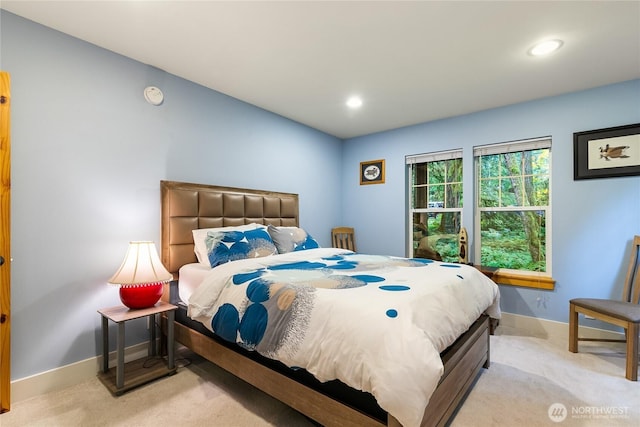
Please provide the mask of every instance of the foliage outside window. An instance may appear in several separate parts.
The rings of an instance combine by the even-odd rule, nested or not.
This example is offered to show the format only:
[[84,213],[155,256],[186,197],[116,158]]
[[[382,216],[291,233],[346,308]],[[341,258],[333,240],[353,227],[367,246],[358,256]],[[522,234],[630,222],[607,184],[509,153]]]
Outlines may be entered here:
[[408,250],[411,257],[433,258],[434,252],[441,257],[443,261],[453,262],[458,261],[458,236],[462,221],[462,150],[448,151],[417,155],[406,157],[409,175],[409,219],[411,236],[408,240],[410,244]]
[[550,183],[551,139],[546,138],[485,146],[475,147],[474,154],[477,171],[477,207],[475,223],[475,262],[485,266],[531,272],[551,274],[550,255]]

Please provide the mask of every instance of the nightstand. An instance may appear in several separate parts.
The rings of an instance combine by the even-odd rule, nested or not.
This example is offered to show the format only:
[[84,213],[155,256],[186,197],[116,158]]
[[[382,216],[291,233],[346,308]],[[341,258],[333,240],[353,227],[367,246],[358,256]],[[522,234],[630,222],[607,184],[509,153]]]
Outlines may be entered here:
[[[176,370],[174,357],[174,328],[175,310],[179,307],[162,301],[152,307],[134,310],[123,306],[117,306],[98,310],[102,317],[103,359],[103,366],[102,371],[98,373],[98,377],[112,393],[119,395],[131,389],[161,377],[174,374]],[[150,358],[144,358],[124,363],[125,327],[126,321],[149,316],[150,322],[150,338],[148,354]],[[149,363],[154,361],[151,357],[156,356],[156,316],[166,312],[168,321],[167,328],[167,364],[160,358],[156,360],[154,364]],[[109,369],[109,344],[108,323],[109,319],[118,324],[117,339],[117,367]]]

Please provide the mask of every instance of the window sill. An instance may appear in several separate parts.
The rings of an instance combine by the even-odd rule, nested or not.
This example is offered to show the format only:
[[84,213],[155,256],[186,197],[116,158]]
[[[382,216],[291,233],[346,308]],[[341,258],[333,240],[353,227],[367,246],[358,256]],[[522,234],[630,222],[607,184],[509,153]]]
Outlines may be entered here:
[[540,275],[532,275],[513,273],[490,267],[478,266],[477,267],[480,271],[498,284],[524,287],[548,290],[554,290],[555,286],[555,281],[552,277]]

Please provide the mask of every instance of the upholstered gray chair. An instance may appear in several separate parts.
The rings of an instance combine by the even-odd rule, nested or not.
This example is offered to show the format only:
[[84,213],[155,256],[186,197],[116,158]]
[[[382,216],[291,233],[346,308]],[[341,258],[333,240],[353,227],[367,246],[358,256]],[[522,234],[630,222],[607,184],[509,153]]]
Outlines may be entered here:
[[[569,328],[569,352],[578,353],[578,341],[619,341],[626,342],[626,379],[637,382],[638,376],[639,346],[638,346],[640,326],[640,307],[639,303],[640,295],[640,273],[639,262],[640,236],[635,236],[633,240],[631,259],[629,265],[624,285],[622,300],[616,300],[585,298],[570,299]],[[578,316],[579,312],[602,321],[622,327],[625,331],[626,340],[621,340],[590,338],[579,338],[578,333]]]
[[332,246],[336,248],[348,249],[348,250],[356,251],[354,227],[334,227],[331,232],[332,238]]

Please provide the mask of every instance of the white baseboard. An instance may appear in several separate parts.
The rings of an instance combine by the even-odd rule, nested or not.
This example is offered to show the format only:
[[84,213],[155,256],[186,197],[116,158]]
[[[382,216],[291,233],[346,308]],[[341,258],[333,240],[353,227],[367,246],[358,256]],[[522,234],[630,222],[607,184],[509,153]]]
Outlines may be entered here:
[[[98,356],[20,379],[11,382],[11,400],[13,404],[39,395],[58,390],[80,383],[95,377],[102,367],[102,357]],[[500,334],[502,328],[510,333],[535,336],[552,339],[568,340],[568,324],[561,322],[508,313],[503,313],[497,334]],[[599,329],[580,326],[580,335],[597,338],[624,338],[623,334]],[[125,362],[147,356],[148,343],[142,343],[125,349]],[[115,366],[116,355],[113,351],[109,356],[109,366]]]
[[[553,339],[564,340],[568,342],[569,328],[567,323],[521,315],[508,313],[502,313],[502,318],[500,322],[500,327],[508,328],[518,335],[527,335],[544,338]],[[579,337],[611,339],[624,339],[624,334],[612,331],[595,328],[579,325]],[[498,335],[501,329],[498,329]]]
[[[102,356],[97,356],[17,380],[11,381],[11,402],[15,403],[43,394],[59,390],[85,381],[95,377],[102,368]],[[129,347],[125,349],[125,362],[138,359],[144,357],[148,354],[149,343],[147,342]],[[112,367],[116,365],[116,352],[109,353],[109,366]]]

